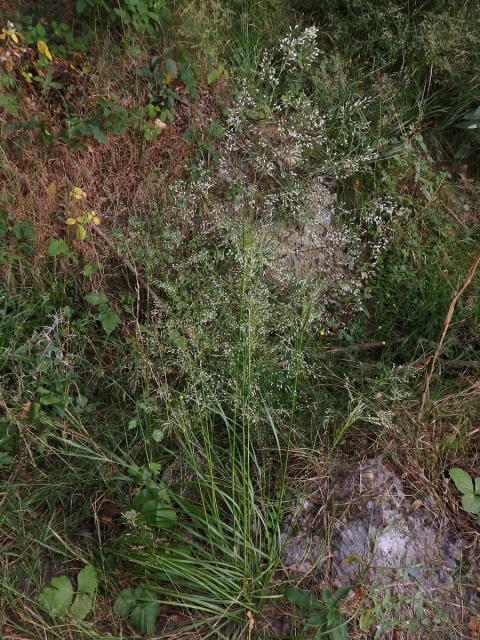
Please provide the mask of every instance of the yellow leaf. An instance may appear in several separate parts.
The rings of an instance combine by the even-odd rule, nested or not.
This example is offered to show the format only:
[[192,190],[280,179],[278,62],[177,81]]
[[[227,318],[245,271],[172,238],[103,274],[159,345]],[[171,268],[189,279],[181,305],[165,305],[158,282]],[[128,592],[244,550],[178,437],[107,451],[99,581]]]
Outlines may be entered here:
[[22,71],[21,73],[24,78],[28,84],[31,84],[32,82],[33,74],[29,72]]
[[70,195],[76,200],[81,200],[85,198],[86,198],[87,194],[79,187],[76,186],[71,190]]
[[38,40],[37,45],[38,51],[43,55],[50,61],[54,60],[53,59],[52,54],[51,54],[47,45],[43,40]]
[[75,225],[77,221],[75,218],[70,217],[66,219],[66,224],[69,225]]
[[92,220],[95,225],[99,225],[100,224],[100,220],[98,216],[94,216],[92,219]]
[[17,44],[18,44],[18,38],[15,32],[13,31],[12,30],[9,34],[12,40]]

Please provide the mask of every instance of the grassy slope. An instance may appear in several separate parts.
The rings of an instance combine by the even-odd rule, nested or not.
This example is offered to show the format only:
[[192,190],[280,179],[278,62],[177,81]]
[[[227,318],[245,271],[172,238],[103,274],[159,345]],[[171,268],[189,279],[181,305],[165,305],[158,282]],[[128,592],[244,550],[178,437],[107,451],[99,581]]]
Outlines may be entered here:
[[[475,417],[478,412],[474,368],[478,359],[478,278],[464,295],[452,322],[425,413],[417,418],[425,360],[433,351],[453,292],[465,276],[478,248],[476,138],[453,125],[480,101],[474,73],[479,43],[471,6],[397,4],[378,12],[374,3],[297,3],[296,9],[274,2],[178,2],[154,38],[98,17],[76,23],[76,40],[66,32],[29,28],[28,10],[15,20],[28,48],[2,76],[3,95],[14,96],[2,118],[2,268],[0,331],[0,453],[2,485],[0,509],[0,618],[5,636],[97,638],[136,635],[131,620],[112,611],[120,589],[143,584],[161,604],[156,634],[202,637],[248,637],[250,614],[261,638],[272,617],[287,609],[281,592],[286,580],[279,567],[280,525],[295,493],[287,480],[301,455],[328,462],[335,453],[351,457],[382,449],[430,492],[439,495],[450,466],[477,469]],[[265,244],[259,212],[270,211],[267,229],[299,228],[319,184],[336,191],[336,224],[357,261],[333,287],[325,276],[298,282]],[[68,575],[72,582],[84,564],[93,563],[101,580],[93,613],[80,623],[67,613],[52,620],[38,604],[38,594],[54,575]],[[88,209],[98,211],[105,242],[89,222],[87,239],[78,241],[64,220]],[[277,44],[295,23],[321,25],[313,38]],[[51,239],[63,237],[69,246],[68,255],[48,256]],[[457,498],[451,486],[438,504],[454,518]],[[43,82],[28,84],[32,56],[38,60]],[[38,56],[37,40],[47,40],[55,59]],[[459,530],[474,532],[475,520],[457,514]],[[179,76],[170,80],[162,63],[171,55]],[[370,340],[387,343],[381,349],[349,349]],[[109,301],[96,304],[86,294],[103,291]],[[80,204],[69,194],[75,185],[86,191]],[[165,105],[145,110],[160,94]],[[157,116],[166,121],[167,130],[155,130]],[[122,322],[110,332],[113,314]]]

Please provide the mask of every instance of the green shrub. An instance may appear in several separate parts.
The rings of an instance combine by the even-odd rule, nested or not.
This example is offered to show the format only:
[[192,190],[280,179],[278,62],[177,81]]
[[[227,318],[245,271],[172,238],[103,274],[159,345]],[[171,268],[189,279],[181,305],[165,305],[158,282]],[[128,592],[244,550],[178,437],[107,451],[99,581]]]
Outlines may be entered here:
[[76,7],[77,13],[81,16],[98,13],[106,16],[113,22],[119,23],[126,27],[132,28],[139,33],[146,33],[153,35],[158,25],[170,15],[167,6],[167,0],[121,0],[117,1],[101,0],[76,0]]

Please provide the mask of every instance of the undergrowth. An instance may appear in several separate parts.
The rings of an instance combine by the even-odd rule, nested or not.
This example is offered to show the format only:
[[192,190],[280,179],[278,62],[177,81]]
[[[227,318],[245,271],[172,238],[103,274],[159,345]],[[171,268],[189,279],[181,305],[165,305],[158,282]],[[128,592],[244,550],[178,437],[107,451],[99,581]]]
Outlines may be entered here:
[[[0,628],[4,638],[123,638],[141,635],[169,638],[303,637],[301,618],[291,604],[307,602],[282,564],[285,517],[296,517],[296,459],[309,460],[302,473],[310,478],[340,457],[355,461],[381,452],[436,501],[465,535],[474,536],[479,522],[456,510],[454,487],[445,483],[452,466],[478,475],[478,325],[480,313],[477,277],[459,301],[437,366],[425,410],[419,413],[425,369],[437,344],[450,302],[478,253],[477,76],[479,36],[475,3],[307,2],[184,0],[177,2],[86,0],[74,3],[28,3],[2,10],[0,93],[2,145],[0,164]],[[369,637],[360,595],[354,614],[344,617],[331,585],[326,584],[318,633],[330,638]],[[80,616],[72,604],[74,591],[86,607]],[[83,592],[81,575],[93,578]],[[276,624],[286,616],[287,632]]]

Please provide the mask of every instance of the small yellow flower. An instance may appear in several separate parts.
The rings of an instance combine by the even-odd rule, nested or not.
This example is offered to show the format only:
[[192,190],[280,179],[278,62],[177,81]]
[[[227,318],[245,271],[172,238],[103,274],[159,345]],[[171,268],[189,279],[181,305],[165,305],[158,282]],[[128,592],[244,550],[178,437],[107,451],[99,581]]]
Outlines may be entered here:
[[320,333],[321,336],[325,336],[325,331],[323,330],[321,330]]
[[386,341],[381,341],[382,346],[385,346],[386,345]]
[[21,74],[28,84],[31,84],[33,81],[33,74],[29,72],[22,71]]
[[70,194],[74,199],[79,201],[87,197],[87,194],[80,187],[74,186],[70,193]]

